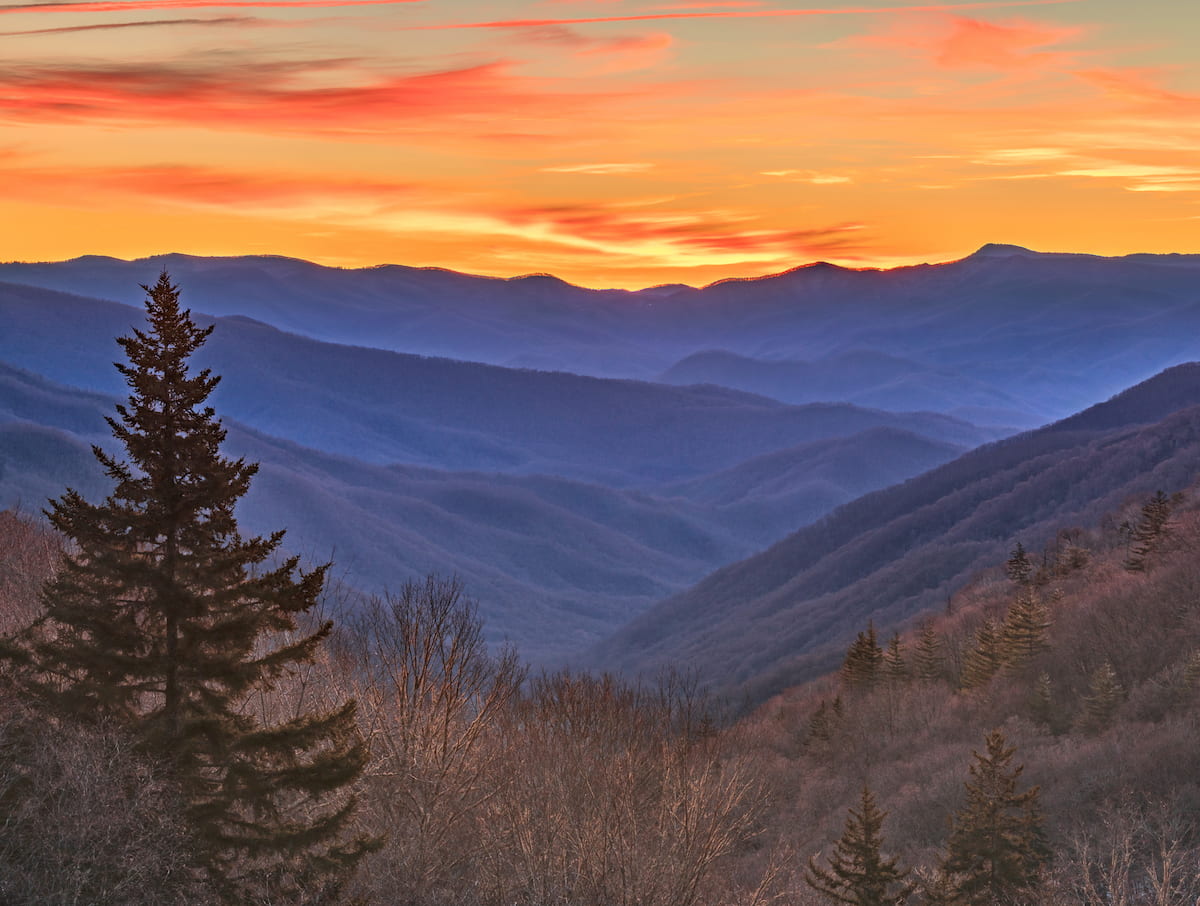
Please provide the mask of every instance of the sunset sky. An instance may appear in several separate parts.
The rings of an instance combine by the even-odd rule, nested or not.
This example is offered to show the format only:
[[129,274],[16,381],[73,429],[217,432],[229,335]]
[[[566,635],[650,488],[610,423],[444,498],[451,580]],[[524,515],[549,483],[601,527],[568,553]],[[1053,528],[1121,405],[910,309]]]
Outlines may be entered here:
[[1028,0],[1020,2],[907,3],[882,0],[523,0],[100,0],[54,2],[0,4],[0,260],[55,260],[85,254],[283,254],[341,266],[399,263],[499,275],[550,272],[582,285],[631,287],[771,273],[815,260],[872,267],[957,258],[992,240],[1047,250],[1100,253],[1200,252],[1200,3],[1177,0]]

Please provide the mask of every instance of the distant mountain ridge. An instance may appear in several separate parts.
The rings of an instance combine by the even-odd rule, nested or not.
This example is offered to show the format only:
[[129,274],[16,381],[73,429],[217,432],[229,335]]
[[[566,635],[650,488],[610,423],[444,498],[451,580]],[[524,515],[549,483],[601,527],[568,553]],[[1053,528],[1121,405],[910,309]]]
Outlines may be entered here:
[[[187,290],[192,307],[216,316],[241,315],[316,339],[473,361],[611,377],[653,378],[693,354],[714,350],[761,361],[820,361],[860,350],[908,361],[924,375],[939,375],[932,388],[913,380],[896,395],[863,400],[874,406],[947,412],[979,404],[979,394],[1015,401],[1031,424],[1068,415],[1175,364],[1200,358],[1200,255],[1133,255],[1120,258],[1037,252],[1015,246],[989,245],[960,261],[883,270],[853,270],[819,262],[762,278],[723,281],[701,288],[665,286],[636,291],[584,289],[546,275],[499,279],[393,265],[346,271],[278,257],[208,258],[168,254],[132,262],[90,256],[61,263],[0,265],[0,280],[116,300],[136,298],[136,286],[166,267]],[[855,401],[845,396],[820,401]]]
[[[842,404],[812,404],[798,408],[738,391],[714,387],[673,387],[652,383],[513,369],[320,342],[240,318],[222,319],[210,342],[197,354],[196,364],[224,377],[213,398],[220,412],[264,432],[332,453],[382,464],[397,462],[446,469],[557,475],[618,486],[643,486],[695,477],[771,451],[882,426],[912,431],[942,442],[969,447],[1006,433],[935,413],[894,413]],[[125,388],[111,363],[118,349],[108,338],[126,334],[142,320],[139,310],[129,306],[28,287],[0,284],[0,317],[10,328],[0,336],[0,360],[84,389],[119,394]]]
[[[555,666],[610,632],[659,599],[689,585],[717,565],[745,555],[857,493],[862,484],[797,482],[790,471],[811,459],[810,450],[777,450],[766,463],[750,460],[757,483],[791,483],[788,496],[755,497],[753,483],[717,504],[655,489],[629,490],[548,475],[483,473],[364,461],[346,454],[325,452],[275,437],[226,415],[228,453],[261,462],[261,470],[243,507],[243,523],[250,532],[288,527],[287,545],[312,561],[335,560],[337,574],[358,588],[375,591],[430,572],[459,576],[479,600],[491,641],[512,640],[528,658]],[[91,454],[90,444],[112,445],[104,416],[112,414],[117,397],[69,387],[0,362],[0,508],[17,505],[35,513],[71,485],[95,501],[111,488]],[[907,434],[921,451],[914,458],[881,455],[879,429],[835,440],[838,449],[862,462],[879,461],[875,467],[862,469],[856,481],[875,488],[955,456],[959,448]],[[263,380],[255,400],[301,419],[307,390],[290,402],[270,395],[275,383]],[[309,406],[310,429],[316,430],[327,407]],[[96,351],[82,341],[71,366]],[[787,410],[778,404],[766,403],[767,416]],[[212,341],[216,343],[229,324],[222,319]],[[357,434],[342,439],[343,446],[353,446]],[[735,401],[743,395],[721,392]]]
[[1025,400],[949,369],[929,367],[885,353],[866,350],[852,350],[813,361],[755,359],[722,350],[708,350],[684,358],[662,373],[658,379],[672,385],[711,384],[733,388],[794,404],[834,399],[868,407],[896,410],[905,400],[921,400],[927,408],[948,413],[970,409],[977,424],[986,417],[987,423],[1027,428],[1045,422],[1046,414],[1035,401]]

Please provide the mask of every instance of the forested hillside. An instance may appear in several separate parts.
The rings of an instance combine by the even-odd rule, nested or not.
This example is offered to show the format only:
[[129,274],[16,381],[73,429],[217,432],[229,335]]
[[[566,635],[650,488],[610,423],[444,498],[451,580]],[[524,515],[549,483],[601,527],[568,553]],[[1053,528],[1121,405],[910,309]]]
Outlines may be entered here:
[[[611,680],[559,675],[527,680],[512,655],[489,661],[480,645],[476,616],[453,584],[419,583],[347,620],[327,655],[275,692],[275,708],[304,697],[358,696],[360,726],[372,745],[358,826],[387,837],[349,889],[369,903],[456,904],[787,904],[813,906],[832,902],[806,882],[854,828],[867,789],[878,820],[872,839],[905,875],[909,906],[957,903],[1093,906],[1096,902],[1190,906],[1200,894],[1200,724],[1200,496],[1193,490],[1131,500],[1092,525],[1064,530],[1044,549],[1020,544],[912,630],[893,638],[864,625],[838,671],[782,693],[732,725],[723,725],[722,708],[679,677],[639,690]],[[118,892],[95,903],[158,903],[145,879],[183,864],[185,835],[171,811],[170,786],[116,734],[81,731],[34,739],[37,769],[16,775],[11,759],[0,765],[10,816],[0,841],[6,891],[58,897],[106,888]],[[37,589],[51,571],[59,542],[26,521],[0,516],[0,607],[9,633],[38,612]],[[1025,823],[1012,843],[1018,874],[964,900],[980,854],[962,829],[981,819],[965,784],[990,769],[996,774],[1003,815]],[[11,739],[21,713],[7,696],[0,711],[0,738]],[[456,639],[453,661],[436,640]],[[194,888],[188,902],[206,902]]]
[[758,555],[719,570],[688,591],[660,603],[596,648],[594,663],[650,674],[665,664],[687,665],[724,687],[757,699],[830,668],[849,634],[872,618],[881,626],[900,626],[921,612],[945,606],[974,572],[995,561],[1021,537],[1039,547],[1064,527],[1090,524],[1131,495],[1150,495],[1156,488],[1186,486],[1200,470],[1200,365],[1184,365],[1172,369],[1068,420],[977,449],[900,485],[858,498]]
[[[1016,753],[1009,768],[1024,767],[1012,794],[1039,787],[1038,804],[1047,850],[1027,889],[998,889],[970,902],[1044,904],[1122,903],[1191,906],[1200,894],[1200,599],[1200,497],[1195,486],[1181,494],[1138,497],[1087,527],[1066,528],[1044,547],[1016,548],[955,596],[950,607],[925,614],[916,628],[894,637],[865,624],[838,671],[774,697],[741,723],[744,740],[757,751],[779,792],[763,852],[777,844],[796,857],[788,862],[798,884],[808,854],[832,849],[865,784],[886,814],[881,833],[885,850],[916,870],[914,903],[937,903],[937,867],[944,863],[951,818],[969,806],[964,784],[972,751],[984,753],[984,734],[998,729]],[[828,903],[810,890],[784,902]]]

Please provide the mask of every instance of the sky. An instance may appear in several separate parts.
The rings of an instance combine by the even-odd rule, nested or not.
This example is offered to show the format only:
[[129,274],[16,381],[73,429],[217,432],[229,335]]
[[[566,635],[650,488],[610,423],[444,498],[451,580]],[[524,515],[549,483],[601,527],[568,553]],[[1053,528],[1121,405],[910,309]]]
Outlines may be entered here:
[[0,5],[0,259],[46,261],[93,253],[129,258],[174,251],[200,255],[278,254],[349,268],[394,263],[504,276],[546,272],[585,286],[630,288],[774,273],[820,259],[859,268],[956,259],[991,241],[1085,253],[1200,252],[1200,4],[1187,0],[1035,0],[906,3],[901,0],[247,0],[37,0]]

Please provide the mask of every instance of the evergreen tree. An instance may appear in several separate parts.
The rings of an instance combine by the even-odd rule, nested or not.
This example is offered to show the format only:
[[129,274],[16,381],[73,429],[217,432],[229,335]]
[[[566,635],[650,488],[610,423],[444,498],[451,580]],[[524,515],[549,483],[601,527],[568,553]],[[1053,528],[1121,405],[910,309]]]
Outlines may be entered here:
[[370,844],[342,839],[355,802],[342,792],[366,764],[366,747],[358,734],[352,701],[330,712],[305,712],[277,724],[258,719],[248,705],[252,693],[266,692],[295,666],[311,659],[331,628],[328,622],[304,632],[298,622],[315,604],[324,584],[325,566],[300,573],[297,558],[276,558],[283,533],[243,538],[235,521],[234,506],[246,492],[258,466],[219,455],[226,432],[206,401],[220,379],[206,370],[191,374],[188,360],[213,330],[195,325],[165,272],[154,287],[146,287],[148,328],[119,339],[129,364],[118,364],[131,395],[108,422],[128,461],[93,449],[116,488],[101,504],[91,504],[73,489],[52,503],[49,519],[74,545],[43,593],[45,616],[23,644],[32,671],[28,687],[51,716],[86,722],[111,721],[132,731],[144,749],[167,760],[180,788],[198,867],[230,903],[247,902],[263,890],[299,902],[300,891],[333,888]]
[[877,808],[872,792],[864,785],[858,809],[850,808],[843,835],[835,844],[827,869],[817,866],[815,858],[810,858],[805,876],[806,884],[834,902],[854,906],[896,906],[905,902],[915,887],[904,880],[910,872],[899,868],[895,857],[886,860],[881,854],[882,840],[880,832],[886,814]]
[[1007,745],[1002,733],[997,729],[986,736],[986,755],[974,753],[975,763],[970,766],[970,780],[966,782],[967,805],[955,815],[942,869],[952,880],[959,897],[966,906],[989,906],[1001,902],[1033,884],[1039,869],[1050,857],[1042,825],[1037,786],[1018,794],[1017,785],[1024,766],[1011,766],[1015,749]]
[[977,629],[975,634],[974,645],[968,652],[964,660],[961,685],[965,689],[975,689],[986,685],[1005,663],[1000,626],[991,618],[986,618]]
[[928,682],[940,680],[945,676],[945,661],[942,638],[935,628],[932,621],[927,620],[922,625],[914,652],[913,661],[914,673],[917,679]]
[[1006,562],[1006,572],[1010,580],[1020,586],[1026,586],[1031,583],[1034,571],[1033,566],[1021,542],[1018,541],[1015,548]]
[[889,643],[888,648],[883,652],[882,671],[883,675],[888,682],[894,685],[904,682],[908,677],[908,669],[904,655],[903,644],[898,634],[894,634]]
[[1124,699],[1124,691],[1111,664],[1107,660],[1092,674],[1088,693],[1083,702],[1083,713],[1080,721],[1082,728],[1090,732],[1100,732],[1108,727]]
[[865,632],[859,632],[855,641],[849,648],[841,669],[841,675],[844,683],[850,688],[863,689],[873,687],[879,678],[883,661],[883,652],[877,643],[876,632],[872,621]]
[[1049,646],[1048,633],[1051,622],[1048,609],[1034,590],[1025,588],[1010,607],[1001,628],[1001,656],[1009,667],[1021,667]]
[[1131,529],[1130,552],[1125,564],[1126,569],[1130,571],[1142,571],[1146,569],[1148,557],[1160,548],[1162,539],[1169,532],[1172,502],[1160,489],[1152,499],[1142,507],[1142,513],[1137,525]]

